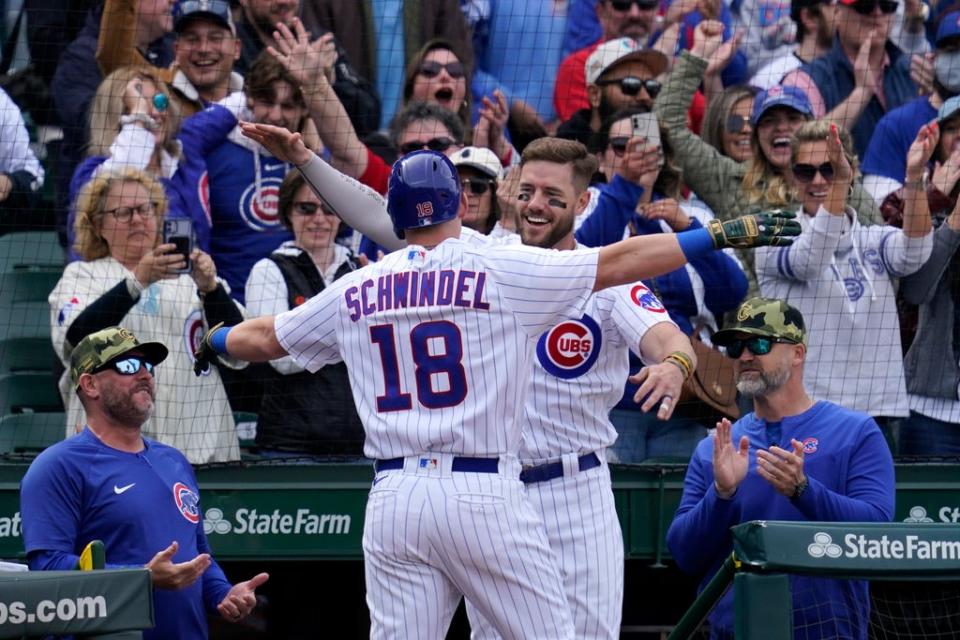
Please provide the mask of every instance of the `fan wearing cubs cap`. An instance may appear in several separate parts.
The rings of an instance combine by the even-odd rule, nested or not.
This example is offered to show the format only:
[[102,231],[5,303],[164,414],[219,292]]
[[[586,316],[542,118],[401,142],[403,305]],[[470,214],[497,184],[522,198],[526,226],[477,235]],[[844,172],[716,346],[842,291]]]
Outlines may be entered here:
[[152,580],[156,627],[143,632],[144,639],[165,640],[172,638],[199,640],[207,638],[207,615],[219,615],[231,622],[239,622],[256,607],[256,589],[270,577],[264,572],[247,581],[231,585],[211,554],[204,531],[198,486],[192,467],[181,451],[143,436],[140,429],[154,410],[156,369],[168,358],[168,348],[159,342],[142,342],[127,328],[113,326],[88,335],[72,350],[69,366],[70,378],[87,417],[86,426],[77,434],[46,449],[31,464],[22,481],[20,497],[23,538],[31,571],[64,571],[74,569],[85,546],[94,539],[104,541],[107,568],[146,567]]
[[[752,298],[740,305],[730,326],[712,336],[714,343],[725,348],[728,357],[734,358],[738,391],[753,400],[754,410],[733,424],[724,418],[714,433],[701,441],[688,466],[681,502],[667,533],[667,544],[682,571],[702,577],[701,588],[706,585],[732,551],[731,526],[752,520],[890,522],[894,506],[894,470],[892,457],[880,429],[869,415],[810,397],[802,382],[809,340],[802,312],[781,299]],[[804,629],[804,637],[867,640],[870,605],[867,581],[831,579],[791,574],[794,628]],[[724,595],[710,615],[711,632],[717,637],[734,636],[733,590]]]

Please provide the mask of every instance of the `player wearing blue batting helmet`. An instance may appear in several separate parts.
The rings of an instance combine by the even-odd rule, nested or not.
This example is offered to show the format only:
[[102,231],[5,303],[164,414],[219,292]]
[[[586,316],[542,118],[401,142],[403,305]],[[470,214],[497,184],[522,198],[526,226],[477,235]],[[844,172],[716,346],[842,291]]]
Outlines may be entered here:
[[400,239],[405,237],[404,230],[433,226],[457,217],[460,208],[461,192],[460,182],[455,167],[445,155],[437,152],[424,150],[407,154],[394,163],[388,185],[387,210],[392,220],[395,233]]

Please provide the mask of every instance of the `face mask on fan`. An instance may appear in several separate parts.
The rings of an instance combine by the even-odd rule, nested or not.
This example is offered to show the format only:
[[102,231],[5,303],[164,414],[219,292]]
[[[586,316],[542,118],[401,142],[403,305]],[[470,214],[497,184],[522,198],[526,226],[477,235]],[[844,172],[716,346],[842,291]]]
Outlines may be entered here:
[[935,62],[935,75],[939,83],[949,91],[955,94],[960,93],[960,52],[938,53]]

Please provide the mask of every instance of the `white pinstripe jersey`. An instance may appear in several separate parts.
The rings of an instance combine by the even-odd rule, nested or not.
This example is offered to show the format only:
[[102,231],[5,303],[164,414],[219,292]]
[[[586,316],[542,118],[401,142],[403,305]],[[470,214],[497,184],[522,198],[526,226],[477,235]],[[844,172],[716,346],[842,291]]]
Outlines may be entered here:
[[[609,412],[620,400],[629,371],[628,348],[639,354],[639,345],[646,331],[659,322],[673,323],[662,304],[642,282],[606,289],[592,294],[581,312],[552,327],[538,338],[529,392],[525,403],[521,460],[526,461],[554,459],[567,453],[585,453],[606,448],[616,440],[617,432],[609,420]],[[478,247],[520,242],[516,235],[491,238],[464,227],[461,233],[461,240]]]
[[301,306],[275,317],[275,331],[280,343],[296,361],[311,371],[342,359],[347,365],[354,398],[366,431],[365,456],[384,459],[434,452],[483,457],[518,453],[523,408],[535,342],[543,332],[565,317],[579,316],[595,282],[599,250],[561,252],[522,246],[475,247],[458,239],[449,239],[430,251],[414,246],[389,254],[383,260],[345,276]]
[[604,449],[614,443],[618,434],[607,416],[622,396],[629,371],[628,348],[639,354],[639,345],[646,331],[660,322],[672,322],[663,306],[653,293],[640,282],[602,290],[591,295],[581,314],[557,324],[538,338],[535,361],[525,407],[523,437],[520,455],[522,461],[545,461],[569,453],[584,453]]

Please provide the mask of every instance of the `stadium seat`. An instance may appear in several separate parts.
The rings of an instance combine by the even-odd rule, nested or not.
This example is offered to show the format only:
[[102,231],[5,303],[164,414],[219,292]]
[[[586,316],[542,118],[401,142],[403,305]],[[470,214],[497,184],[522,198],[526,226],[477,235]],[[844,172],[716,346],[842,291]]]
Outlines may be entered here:
[[0,375],[0,415],[14,414],[28,412],[56,412],[63,411],[63,405],[53,377],[49,372],[26,372]]
[[61,277],[63,269],[57,266],[47,265],[21,265],[14,268],[0,273],[0,308],[11,305],[27,303],[40,303],[47,304],[47,298]]
[[0,416],[0,454],[19,453],[38,453],[50,445],[64,439],[65,433],[65,414],[61,412],[54,413],[25,413]]
[[53,350],[47,325],[36,327],[38,333],[43,331],[48,335],[7,337],[0,340],[0,374],[28,372],[44,372],[51,377],[56,357]]
[[56,231],[26,231],[6,234],[0,237],[0,272],[5,272],[20,268],[31,266],[44,266],[58,268],[62,271],[65,261],[64,252],[59,243]]

